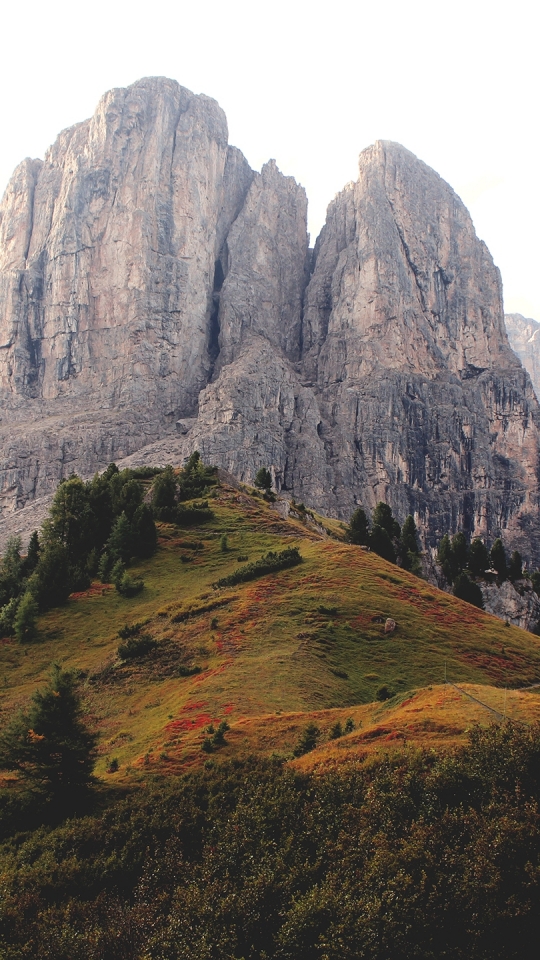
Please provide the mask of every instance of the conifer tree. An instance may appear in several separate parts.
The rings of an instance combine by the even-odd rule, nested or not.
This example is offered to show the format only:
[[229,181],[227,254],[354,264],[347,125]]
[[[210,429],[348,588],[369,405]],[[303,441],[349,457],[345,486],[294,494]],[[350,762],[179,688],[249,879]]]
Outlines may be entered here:
[[36,622],[39,610],[37,602],[34,596],[28,590],[20,600],[14,620],[14,630],[17,640],[21,643],[26,643],[34,641],[37,635]]
[[22,711],[4,730],[0,736],[0,766],[4,769],[16,771],[29,785],[52,801],[68,806],[91,784],[97,738],[86,727],[83,721],[81,703],[72,674],[55,665],[52,671],[51,679],[46,688],[35,692],[26,711]]
[[401,531],[400,540],[400,548],[401,566],[405,569],[417,575],[421,574],[420,551],[418,545],[416,524],[412,515],[408,515],[405,520]]
[[490,564],[489,555],[486,546],[480,538],[475,538],[472,542],[469,549],[468,563],[468,567],[473,576],[479,577],[483,577]]
[[350,543],[362,545],[367,545],[369,541],[369,526],[366,514],[362,507],[358,507],[353,513],[351,517],[347,533],[347,537]]
[[507,566],[505,550],[501,538],[497,538],[494,543],[491,549],[490,556],[492,567],[497,571],[498,577],[503,582],[507,577]]
[[508,569],[508,578],[513,581],[520,579],[523,575],[522,564],[522,558],[520,552],[516,550],[512,553]]

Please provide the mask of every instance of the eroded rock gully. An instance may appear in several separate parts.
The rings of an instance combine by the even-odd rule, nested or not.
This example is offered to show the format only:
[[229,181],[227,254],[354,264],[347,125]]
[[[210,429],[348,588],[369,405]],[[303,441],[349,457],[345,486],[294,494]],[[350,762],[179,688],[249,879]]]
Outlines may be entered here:
[[131,458],[130,462],[178,462],[197,447],[206,458],[248,481],[262,464],[271,468],[277,487],[319,509],[347,519],[358,502],[370,510],[380,498],[389,501],[400,520],[412,511],[429,547],[445,532],[463,529],[492,539],[499,534],[534,562],[540,561],[538,482],[540,412],[528,375],[510,348],[504,326],[500,275],[460,199],[438,175],[397,143],[378,142],[360,155],[358,182],[346,187],[330,204],[326,223],[311,254],[308,248],[306,195],[294,179],[282,175],[272,160],[255,174],[238,149],[228,145],[226,120],[215,100],[195,95],[168,79],[152,78],[104,95],[93,118],[62,133],[43,161],[25,160],[15,171],[0,208],[0,385],[2,402],[0,488],[4,532],[12,512],[48,492],[72,470],[88,476],[114,459]]

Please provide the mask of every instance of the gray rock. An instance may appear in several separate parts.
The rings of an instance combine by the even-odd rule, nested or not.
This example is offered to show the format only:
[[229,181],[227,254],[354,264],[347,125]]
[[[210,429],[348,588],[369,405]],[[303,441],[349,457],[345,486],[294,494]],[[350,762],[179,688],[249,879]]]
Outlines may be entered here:
[[537,397],[540,397],[540,324],[531,318],[526,318],[519,314],[506,314],[505,321],[509,341],[514,351],[529,374]]

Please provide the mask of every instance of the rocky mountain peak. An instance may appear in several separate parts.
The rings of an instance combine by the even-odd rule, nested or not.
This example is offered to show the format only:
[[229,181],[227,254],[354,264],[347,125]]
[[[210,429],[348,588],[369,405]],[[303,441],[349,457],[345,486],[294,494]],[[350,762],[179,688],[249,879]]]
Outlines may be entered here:
[[112,460],[135,455],[142,462],[177,462],[194,449],[241,478],[251,480],[261,464],[270,467],[277,487],[316,507],[347,519],[358,502],[370,510],[381,499],[390,503],[400,520],[412,511],[429,547],[445,532],[460,529],[491,539],[500,534],[530,557],[538,551],[538,479],[540,411],[528,377],[509,346],[504,325],[500,275],[459,197],[436,173],[399,144],[379,140],[360,155],[358,180],[344,189],[329,206],[326,223],[309,256],[306,192],[271,160],[256,174],[238,149],[228,146],[226,118],[216,102],[164,78],[150,78],[103,96],[92,118],[61,133],[43,162],[26,160],[17,168],[0,207],[0,388],[3,408],[0,500],[5,513],[46,492],[74,469],[87,476]]

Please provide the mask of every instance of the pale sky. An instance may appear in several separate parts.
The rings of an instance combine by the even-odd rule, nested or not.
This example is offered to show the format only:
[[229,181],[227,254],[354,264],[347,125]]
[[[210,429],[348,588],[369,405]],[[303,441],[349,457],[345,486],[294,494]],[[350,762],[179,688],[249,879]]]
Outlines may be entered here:
[[144,76],[165,75],[196,92],[215,97],[227,114],[230,142],[239,147],[256,170],[272,156],[284,173],[294,176],[307,189],[312,243],[322,225],[327,204],[346,182],[357,178],[357,154],[376,139],[397,140],[430,165],[453,186],[469,208],[478,234],[487,244],[502,273],[506,310],[540,320],[539,95],[538,21],[533,0],[507,2],[414,0],[308,2],[301,0],[170,2],[163,0],[95,0],[75,4],[74,0],[31,0],[18,4],[4,2],[0,17],[3,50],[0,56],[0,194],[18,162],[26,156],[41,157],[60,130],[91,115],[102,93],[114,86],[126,86]]

